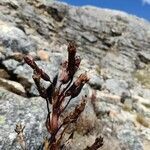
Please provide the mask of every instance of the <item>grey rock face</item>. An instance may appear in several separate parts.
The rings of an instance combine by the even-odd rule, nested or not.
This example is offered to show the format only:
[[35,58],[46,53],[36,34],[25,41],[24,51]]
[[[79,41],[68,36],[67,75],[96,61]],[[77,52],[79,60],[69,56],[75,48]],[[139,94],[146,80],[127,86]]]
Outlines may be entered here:
[[84,32],[86,33],[82,33],[82,37],[86,39],[90,42],[92,43],[97,41],[97,39],[92,33]]
[[139,138],[138,137],[138,136],[135,130],[131,128],[133,127],[131,125],[127,127],[125,126],[127,126],[126,124],[123,128],[118,131],[118,138],[121,142],[122,146],[125,145],[126,145],[126,149],[129,150],[136,150],[134,149],[138,150],[142,150],[144,149],[142,144]]
[[19,96],[9,92],[1,89],[0,94],[0,125],[1,123],[0,130],[0,134],[1,132],[0,139],[0,143],[3,143],[0,145],[0,149],[21,149],[16,145],[18,145],[15,141],[16,137],[16,133],[14,132],[15,126],[20,121],[23,125],[27,126],[25,128],[25,133],[28,149],[37,149],[41,144],[43,140],[43,139],[46,135],[46,130],[44,122],[47,111],[45,110],[46,104],[42,98],[37,98],[39,97],[29,99],[25,98]]
[[[26,87],[27,87],[26,91],[27,90],[29,94],[37,96],[39,95],[38,91],[36,89],[34,82],[32,78],[33,72],[31,68],[26,64],[25,64],[21,66],[19,66],[14,70],[14,74],[16,74],[22,84]],[[49,77],[50,75],[51,80],[53,79],[58,72],[58,66],[56,66],[52,63],[41,61],[36,61],[37,65],[47,73],[48,73]],[[42,85],[47,87],[48,86],[48,82],[47,85],[44,81]]]
[[128,88],[128,83],[123,80],[121,81],[122,80],[113,79],[109,79],[105,81],[107,82],[103,84],[103,88],[105,88],[110,91],[110,92],[114,94],[119,95],[121,96],[123,92],[129,93]]
[[95,89],[100,90],[104,82],[103,78],[97,75],[93,75],[89,82],[90,86],[94,88]]
[[147,63],[149,63],[150,61],[150,55],[148,50],[146,51],[141,51],[139,52],[139,56],[142,62]]
[[[35,48],[35,43],[34,45],[28,37],[27,37],[23,31],[15,27],[2,22],[0,25],[1,30],[0,33],[0,37],[2,44],[8,51],[12,51],[12,52],[16,51],[26,53],[30,50],[32,49],[33,51]],[[7,52],[6,54],[8,54]]]
[[[66,59],[67,47],[68,41],[75,40],[78,46],[78,54],[83,58],[81,62],[81,67],[78,72],[81,73],[85,72],[89,73],[91,79],[89,85],[85,86],[80,95],[70,103],[68,110],[72,110],[81,99],[82,95],[90,95],[95,88],[97,93],[97,99],[91,103],[89,102],[84,115],[84,119],[89,121],[93,132],[100,133],[100,129],[94,126],[95,121],[99,121],[99,126],[103,126],[106,130],[105,135],[118,137],[117,143],[121,144],[118,149],[135,149],[144,150],[141,135],[145,134],[146,141],[150,139],[149,134],[146,135],[148,128],[144,127],[141,130],[141,124],[136,119],[137,113],[140,113],[149,120],[150,113],[149,108],[150,91],[149,80],[150,46],[150,23],[142,19],[127,14],[122,12],[105,9],[96,8],[91,6],[77,7],[70,6],[59,2],[48,3],[44,0],[36,0],[36,2],[31,0],[0,0],[0,69],[8,76],[2,75],[7,81],[14,80],[13,85],[18,81],[23,90],[23,94],[27,92],[27,96],[34,97],[29,99],[9,92],[0,90],[0,125],[0,149],[21,149],[16,144],[14,140],[15,136],[14,130],[16,122],[21,121],[26,125],[25,132],[29,149],[37,149],[46,134],[44,123],[46,111],[45,104],[41,98],[35,96],[39,96],[32,78],[32,71],[30,67],[22,61],[23,55],[28,53],[34,56],[36,62],[40,68],[50,75],[51,79],[57,74],[63,59]],[[120,103],[120,97],[124,92],[131,96],[130,101],[133,105],[130,110]],[[89,145],[95,139],[86,135],[79,138],[76,143],[81,139],[83,145],[77,147],[77,149],[85,147],[86,140]],[[137,125],[136,127],[128,128],[124,127],[120,128],[120,125],[129,121]],[[47,57],[39,57],[39,50],[45,50]],[[15,52],[22,55],[19,59],[13,56]],[[112,126],[115,126],[119,132],[113,132]],[[43,86],[48,86],[48,82],[43,82]],[[0,86],[10,91],[4,84]],[[139,71],[143,71],[143,74],[135,74]],[[90,111],[89,116],[87,111]]]
[[16,69],[19,63],[19,62],[13,59],[11,59],[3,61],[3,65],[8,69],[6,70],[12,71]]

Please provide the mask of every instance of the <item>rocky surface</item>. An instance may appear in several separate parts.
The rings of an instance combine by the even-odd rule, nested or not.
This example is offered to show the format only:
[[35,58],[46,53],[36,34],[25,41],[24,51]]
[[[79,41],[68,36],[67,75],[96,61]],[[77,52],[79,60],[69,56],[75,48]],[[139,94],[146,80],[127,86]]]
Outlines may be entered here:
[[[75,40],[77,43],[79,51],[78,52],[82,59],[81,67],[77,75],[86,70],[91,79],[89,83],[84,89],[82,93],[91,95],[93,89],[96,90],[97,96],[96,100],[89,102],[78,126],[76,135],[73,140],[75,146],[70,149],[77,150],[84,149],[86,145],[90,145],[97,135],[101,134],[104,136],[105,142],[103,149],[106,150],[111,149],[113,144],[115,150],[149,150],[150,140],[150,77],[150,22],[127,14],[123,12],[86,6],[80,8],[57,2],[53,3],[48,3],[43,0],[38,0],[34,1],[30,0],[1,0],[0,5],[0,88],[0,149],[5,150],[20,149],[15,141],[15,134],[14,130],[16,123],[20,121],[26,126],[25,131],[27,143],[29,149],[36,149],[41,145],[42,141],[46,136],[45,126],[44,128],[46,109],[42,98],[38,97],[38,93],[32,79],[32,71],[24,62],[22,58],[24,54],[29,54],[33,56],[38,64],[53,78],[59,69],[59,65],[66,56],[66,49],[68,41]],[[81,94],[78,99],[74,100],[70,108],[80,99]]]

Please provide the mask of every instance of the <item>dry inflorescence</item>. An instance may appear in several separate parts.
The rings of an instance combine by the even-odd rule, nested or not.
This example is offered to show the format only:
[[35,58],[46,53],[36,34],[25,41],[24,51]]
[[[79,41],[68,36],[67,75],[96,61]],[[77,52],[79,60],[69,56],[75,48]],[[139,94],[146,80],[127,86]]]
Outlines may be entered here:
[[[47,106],[47,111],[46,128],[50,135],[50,138],[46,139],[43,144],[42,149],[45,150],[58,150],[63,149],[64,145],[65,145],[65,141],[62,140],[66,130],[71,124],[76,123],[77,120],[81,114],[84,110],[86,104],[87,98],[83,97],[81,103],[76,106],[73,112],[72,112],[68,114],[64,117],[62,119],[63,113],[69,104],[71,100],[79,95],[83,87],[89,80],[86,73],[81,74],[74,82],[74,76],[78,69],[81,61],[81,58],[78,56],[76,56],[76,46],[75,42],[70,42],[68,46],[68,60],[64,61],[61,65],[61,67],[60,74],[58,74],[54,77],[53,82],[50,78],[49,75],[40,68],[38,66],[35,62],[31,56],[27,55],[24,58],[25,62],[33,69],[33,79],[37,87],[39,93],[41,97],[45,99]],[[102,146],[103,144],[103,139],[104,138],[100,137],[95,140],[95,141],[92,145],[92,146],[85,148],[91,150],[95,150]],[[49,82],[49,84],[48,88],[43,87],[41,84],[41,80],[45,80],[45,81]],[[71,133],[69,137],[69,138],[73,138],[73,133]],[[67,138],[66,142],[69,140]]]

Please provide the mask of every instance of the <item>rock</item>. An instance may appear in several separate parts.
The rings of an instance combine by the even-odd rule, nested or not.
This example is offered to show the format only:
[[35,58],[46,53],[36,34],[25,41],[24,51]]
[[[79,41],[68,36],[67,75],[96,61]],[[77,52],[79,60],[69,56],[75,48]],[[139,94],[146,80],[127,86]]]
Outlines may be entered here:
[[4,59],[3,64],[6,68],[8,71],[12,71],[15,70],[20,63],[17,61],[13,59],[7,59],[9,60],[5,60]]
[[[24,66],[19,66],[15,69],[13,73],[16,74],[18,79],[19,79],[20,83],[24,85],[25,86],[28,93],[32,95],[36,95],[38,96],[39,94],[37,90],[36,89],[35,84],[32,78],[33,72],[33,70],[26,64],[22,65]],[[54,76],[58,73],[58,66],[55,66],[52,61],[52,63],[51,63],[43,61],[35,61],[39,67],[49,75],[51,80],[55,77]],[[43,83],[42,85],[46,87],[49,85],[49,82],[41,82]]]
[[135,65],[133,59],[131,59],[131,58],[121,54],[122,55],[117,55],[114,53],[107,53],[105,57],[103,59],[102,57],[101,63],[102,67],[101,65],[102,68],[107,68],[108,72],[107,73],[113,77],[119,77],[124,78],[128,76],[130,80],[131,76],[131,72],[132,74],[134,70],[135,72]]
[[92,43],[97,41],[97,38],[93,35],[91,34],[93,33],[84,32],[83,34],[82,32],[82,37],[86,39],[90,42]]
[[85,109],[82,114],[79,118],[77,123],[76,125],[76,129],[78,133],[83,135],[88,134],[91,132],[95,129],[95,126],[97,122],[97,118],[92,105],[90,99],[88,99]]
[[[111,149],[113,144],[114,150],[129,149],[143,149],[143,143],[150,138],[145,134],[149,134],[148,128],[137,125],[135,119],[138,113],[149,119],[150,115],[149,106],[150,93],[149,76],[150,32],[150,23],[147,21],[123,12],[86,6],[82,7],[74,7],[57,1],[48,3],[44,0],[38,0],[34,1],[30,0],[0,0],[0,64],[1,76],[10,79],[5,82],[2,80],[8,91],[2,92],[5,89],[0,90],[0,125],[0,145],[0,149],[19,149],[14,140],[16,135],[14,132],[15,124],[21,119],[26,126],[25,131],[27,139],[27,144],[30,150],[37,149],[42,142],[46,132],[44,123],[46,115],[45,104],[39,96],[32,78],[33,71],[23,60],[23,55],[28,54],[32,55],[36,62],[45,72],[49,74],[52,80],[57,73],[63,60],[67,60],[67,47],[68,41],[74,40],[77,44],[77,53],[82,58],[81,65],[75,77],[86,71],[90,78],[89,84],[85,86],[79,96],[72,100],[67,110],[70,111],[79,103],[83,95],[91,96],[93,89],[96,90],[97,95],[95,101],[87,105],[85,112],[78,127],[84,127],[85,131],[77,133],[73,140],[75,140],[70,149],[84,149],[87,145],[91,145],[99,133],[103,135],[105,141],[104,149]],[[23,87],[27,97],[37,97],[35,98],[27,98],[10,93],[19,90],[18,94],[22,95]],[[125,99],[124,104],[120,102],[120,97],[124,92],[131,96]],[[48,82],[42,82],[43,86],[48,86]],[[125,110],[124,105],[127,105],[127,110]],[[8,87],[6,83],[11,83]],[[14,84],[19,84],[15,88]],[[125,126],[128,122],[132,123]],[[133,122],[136,126],[132,126]]]
[[61,5],[61,3],[57,2],[59,3],[54,3],[48,4],[46,10],[48,13],[49,14],[50,14],[52,18],[54,18],[56,21],[61,22],[66,14],[67,12],[67,10],[68,6],[64,4],[65,5]]
[[140,51],[139,53],[139,57],[141,61],[145,63],[149,63],[150,61],[150,55],[149,51]]
[[104,82],[103,78],[101,76],[95,75],[91,75],[91,77],[89,81],[89,85],[93,88],[99,90],[100,90]]
[[114,93],[113,94],[121,96],[123,92],[129,93],[128,88],[128,83],[126,81],[122,80],[113,79],[109,79],[105,81],[107,82],[103,84],[102,87],[102,88],[106,89],[110,91],[110,93]]
[[149,144],[150,146],[150,142],[146,140],[145,142],[144,140],[144,150],[149,150],[150,148]]
[[16,9],[20,6],[19,5],[18,1],[14,0],[10,1],[8,0],[4,1],[6,0],[1,0],[1,2],[0,3],[4,5],[9,5],[15,9]]
[[17,77],[19,78],[26,79],[27,81],[33,83],[32,74],[32,69],[26,64],[18,66],[17,66],[14,71],[13,73],[19,76]]
[[12,52],[14,53],[10,54],[10,56],[6,58],[9,59],[13,59],[19,62],[22,62],[23,60],[23,58],[24,54],[20,52]]
[[139,150],[144,150],[143,147],[143,146],[142,142],[138,136],[137,132],[136,132],[130,124],[129,127],[126,123],[118,132],[118,138],[120,141],[121,147],[126,149],[127,150],[136,150],[134,149]]
[[147,141],[148,141],[149,144],[150,142],[150,129],[148,128],[144,128],[146,129],[142,129],[142,135],[144,135],[145,136]]
[[39,50],[38,52],[37,50],[37,55],[40,59],[44,61],[48,61],[49,59],[49,57],[48,52],[47,52],[43,50]]
[[96,114],[98,118],[103,118],[104,116],[108,116],[111,111],[118,113],[120,113],[121,109],[120,107],[116,106],[114,105],[116,104],[111,104],[106,102],[100,101],[96,101],[98,102],[95,102],[94,108],[96,109],[94,109]]
[[18,82],[7,80],[0,78],[0,86],[4,88],[4,89],[8,89],[7,90],[17,94],[20,95],[25,96],[25,92],[26,94],[24,87],[20,84]]
[[29,90],[28,89],[28,93],[32,96],[39,96],[39,93],[35,84],[32,84]]
[[8,79],[10,77],[6,70],[4,69],[0,69],[0,78],[3,78]]
[[3,55],[0,49],[0,61],[4,60],[5,58],[4,53]]
[[46,113],[46,104],[42,98],[37,98],[39,97],[28,99],[30,98],[24,98],[4,90],[0,90],[0,122],[1,126],[0,129],[0,133],[6,133],[0,135],[0,140],[1,146],[0,144],[0,149],[10,149],[14,150],[18,149],[18,145],[15,141],[16,134],[14,130],[17,123],[20,122],[24,125],[25,125],[25,135],[27,143],[28,148],[31,149],[37,149],[42,143],[43,139],[46,135],[45,121]]
[[[36,48],[35,44],[33,44],[32,40],[31,40],[27,37],[23,31],[11,25],[1,21],[0,24],[1,31],[0,32],[0,38],[2,43],[6,50],[7,50],[12,53],[17,51],[20,52],[25,53],[29,52],[30,49],[35,50]],[[5,52],[7,56],[8,54],[9,56],[9,53]]]
[[55,66],[52,61],[51,63],[48,62],[40,61],[36,61],[37,65],[42,69],[50,76],[51,80],[53,79],[58,72],[58,70],[59,66]]
[[147,98],[149,98],[150,96],[149,89],[145,89],[144,88],[142,97]]
[[[142,82],[142,86],[139,84],[135,84],[135,85],[132,90],[132,95],[138,95],[146,99],[149,99],[150,95],[148,86],[149,87],[150,86],[149,83],[149,75],[148,77],[146,72],[144,75],[143,73],[144,76],[145,77],[140,80]],[[143,86],[144,84],[144,88]]]

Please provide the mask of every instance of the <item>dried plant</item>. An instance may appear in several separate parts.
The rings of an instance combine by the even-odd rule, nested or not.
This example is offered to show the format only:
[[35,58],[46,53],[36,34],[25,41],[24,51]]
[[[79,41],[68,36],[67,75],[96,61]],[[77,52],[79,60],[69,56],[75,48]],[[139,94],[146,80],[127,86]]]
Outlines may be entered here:
[[[43,145],[43,150],[56,150],[63,149],[63,145],[66,143],[62,143],[62,139],[64,135],[66,130],[69,126],[71,124],[76,122],[80,115],[84,110],[86,103],[86,98],[82,97],[82,99],[81,103],[76,106],[73,112],[72,112],[67,115],[62,119],[61,117],[64,111],[65,111],[71,100],[79,95],[83,87],[89,80],[86,73],[81,74],[74,82],[73,80],[74,76],[78,69],[80,64],[81,60],[79,56],[76,56],[76,46],[75,42],[70,42],[68,46],[68,60],[64,61],[61,65],[61,67],[60,74],[57,74],[52,81],[47,73],[44,72],[35,62],[31,56],[27,55],[24,58],[25,62],[33,69],[33,79],[37,87],[40,96],[46,100],[47,108],[47,112],[46,126],[47,130],[50,134],[51,135],[49,139],[46,139]],[[50,83],[49,84],[48,88],[42,87],[41,83],[41,79],[46,81]],[[92,145],[92,147],[98,147],[98,142],[96,142],[100,139],[96,139],[95,144]],[[72,132],[69,137],[69,138],[66,142],[71,138],[73,137],[73,132]]]
[[103,146],[103,139],[100,135],[100,137],[96,138],[94,143],[89,147],[89,146],[83,150],[96,150],[101,147]]
[[17,140],[23,150],[27,150],[26,149],[25,137],[23,133],[25,126],[22,126],[19,122],[16,126],[15,131],[17,134]]

